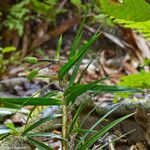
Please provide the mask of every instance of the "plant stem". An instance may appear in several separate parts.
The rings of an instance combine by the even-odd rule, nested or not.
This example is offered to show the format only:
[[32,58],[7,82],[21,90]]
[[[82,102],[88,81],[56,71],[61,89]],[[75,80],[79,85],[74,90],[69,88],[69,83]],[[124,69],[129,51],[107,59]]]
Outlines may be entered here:
[[[67,118],[68,114],[67,111],[67,107],[64,103],[62,106],[63,115],[62,118],[62,135],[63,139],[67,139],[67,131],[68,133],[67,126]],[[63,140],[62,141],[62,149],[64,150],[68,150],[68,148],[67,141]]]

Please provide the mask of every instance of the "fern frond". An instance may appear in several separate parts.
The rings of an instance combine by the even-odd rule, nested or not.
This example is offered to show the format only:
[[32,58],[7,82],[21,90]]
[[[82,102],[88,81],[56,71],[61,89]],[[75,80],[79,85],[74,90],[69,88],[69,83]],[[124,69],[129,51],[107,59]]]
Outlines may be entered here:
[[112,18],[115,23],[120,24],[124,27],[133,29],[142,34],[146,39],[150,40],[150,4],[148,3],[144,0],[123,0],[123,2],[115,2],[112,0],[98,0],[98,5],[100,2],[100,6],[103,12],[111,18]]
[[144,0],[123,0],[123,2],[121,3],[117,2],[113,2],[113,0],[99,0],[100,2],[102,11],[110,16],[114,17],[115,18],[123,19],[133,21],[139,22],[143,21],[150,20],[150,5]]
[[126,28],[130,28],[135,30],[136,31],[140,33],[148,40],[150,40],[150,20],[142,22],[126,21],[128,20],[119,19],[115,19],[114,22],[120,24]]

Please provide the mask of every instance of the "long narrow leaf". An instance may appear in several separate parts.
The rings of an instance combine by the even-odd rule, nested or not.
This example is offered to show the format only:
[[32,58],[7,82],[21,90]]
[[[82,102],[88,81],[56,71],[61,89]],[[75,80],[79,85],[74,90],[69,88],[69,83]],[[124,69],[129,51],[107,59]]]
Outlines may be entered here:
[[97,85],[95,86],[91,89],[89,90],[92,92],[126,92],[139,93],[143,91],[138,89],[132,88],[130,88],[119,86],[103,85]]
[[72,130],[74,131],[72,132],[85,133],[95,133],[99,131],[94,130],[90,130],[78,128],[76,128]]
[[116,120],[112,122],[106,126],[97,133],[92,137],[90,139],[86,140],[84,144],[80,147],[80,149],[85,150],[94,144],[94,142],[95,142],[106,133],[116,125],[126,119],[130,117],[136,113],[132,113],[132,114],[127,115]]
[[92,63],[93,59],[88,63],[88,64],[84,70],[82,72],[77,82],[78,85],[80,83],[83,76],[90,65]]
[[133,132],[137,130],[135,129],[132,130],[116,138],[110,142],[107,143],[103,145],[99,148],[99,150],[103,150],[103,148],[107,146],[109,144],[113,142],[113,143],[118,140]]
[[71,57],[65,65],[64,63],[64,67],[63,65],[59,71],[58,78],[61,79],[67,74],[65,73],[69,73],[68,72],[73,65],[83,56],[88,49],[94,42],[99,36],[99,34],[94,35],[84,46],[81,47],[81,48],[74,57]]
[[59,135],[51,133],[29,133],[31,134],[26,134],[27,137],[46,137],[55,138],[67,141],[64,139]]
[[30,97],[26,98],[0,98],[0,103],[5,103],[3,104],[8,103],[20,105],[24,105],[22,106],[29,105],[33,105],[37,106],[41,105],[41,106],[45,105],[43,106],[50,105],[61,105],[61,101],[57,99],[52,98],[40,97]]
[[70,52],[69,59],[75,55],[77,50],[77,48],[79,44],[82,34],[83,26],[86,19],[86,16],[85,16],[81,23],[77,32],[77,34],[72,44]]
[[33,129],[46,122],[47,121],[49,121],[55,118],[63,116],[60,114],[54,114],[56,115],[49,116],[45,118],[41,119],[32,125],[30,126],[26,129],[24,131],[22,134],[24,136],[25,135]]
[[85,105],[84,102],[82,102],[76,111],[76,112],[71,123],[71,125],[69,129],[69,132],[71,132],[74,127],[77,120],[82,110],[83,110]]
[[34,146],[40,150],[53,150],[53,149],[42,143],[38,141],[28,137],[29,142],[34,145]]
[[81,57],[78,61],[75,66],[72,74],[71,77],[69,84],[69,87],[72,86],[77,75],[79,68],[81,64],[82,60],[83,57]]
[[59,59],[60,55],[60,53],[62,42],[62,35],[61,35],[58,41],[57,47],[56,50],[56,59]]
[[138,93],[143,91],[141,90],[136,89],[132,88],[129,88],[117,86],[102,85],[98,85],[98,82],[101,80],[96,80],[98,81],[95,81],[91,83],[86,84],[82,85],[84,84],[79,84],[71,86],[71,87],[66,90],[64,95],[65,95],[67,103],[74,102],[77,97],[86,92],[94,92],[98,93],[103,92],[134,92]]
[[81,128],[84,124],[85,122],[91,114],[96,108],[95,106],[83,119],[79,126]]
[[[107,113],[94,124],[90,129],[91,130],[92,130],[98,125],[107,117],[121,105],[119,105],[117,103],[116,107],[115,107],[110,111]],[[84,143],[83,142],[88,135],[90,133],[85,133],[87,134],[83,135],[81,139],[78,143],[75,148],[75,150],[79,149],[77,148],[82,144],[80,143]]]
[[[75,85],[71,87],[70,86],[70,90],[69,88],[67,92],[64,93],[66,94],[67,93],[66,97],[66,101],[68,105],[70,102],[74,102],[78,96],[82,95],[82,94],[91,89],[95,86],[96,86],[99,81],[98,79],[97,81],[95,81],[91,83],[83,85]],[[68,92],[69,90],[69,94]]]

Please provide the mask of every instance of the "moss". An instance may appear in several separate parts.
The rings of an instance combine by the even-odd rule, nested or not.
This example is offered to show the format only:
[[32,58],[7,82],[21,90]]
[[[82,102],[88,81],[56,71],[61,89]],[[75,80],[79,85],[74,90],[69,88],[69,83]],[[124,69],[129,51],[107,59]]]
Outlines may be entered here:
[[15,150],[17,149],[22,150],[20,149],[27,150],[31,150],[31,147],[22,137],[18,136],[11,135],[7,137],[1,141],[0,146],[0,150]]

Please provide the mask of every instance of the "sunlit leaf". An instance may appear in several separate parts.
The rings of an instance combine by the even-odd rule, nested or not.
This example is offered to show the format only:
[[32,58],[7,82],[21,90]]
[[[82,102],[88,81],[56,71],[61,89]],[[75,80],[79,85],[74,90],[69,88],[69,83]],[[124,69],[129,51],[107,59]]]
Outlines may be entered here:
[[70,58],[66,64],[64,64],[64,67],[63,65],[59,71],[59,74],[58,75],[59,79],[62,79],[68,72],[73,65],[82,57],[91,45],[92,44],[93,44],[95,40],[99,37],[99,33],[98,35],[95,35],[83,46],[81,48],[77,53],[76,55]]
[[10,104],[24,105],[22,106],[29,105],[41,106],[54,105],[61,105],[62,102],[60,100],[52,98],[44,97],[36,97],[32,98],[30,97],[28,98],[0,98],[0,103],[5,103],[3,104],[12,103]]
[[29,63],[32,64],[36,64],[38,61],[36,57],[30,57],[32,56],[28,57],[24,57],[26,58],[24,60]]
[[38,71],[40,70],[36,69],[33,69],[27,76],[28,81],[29,80],[32,80],[37,74],[38,76]]

